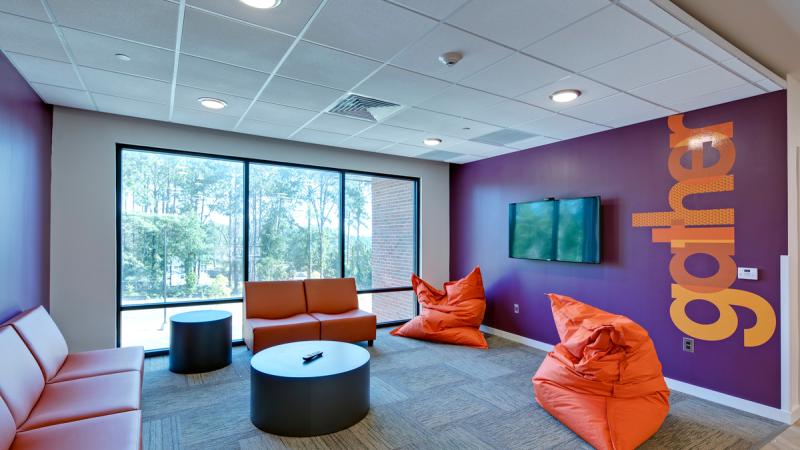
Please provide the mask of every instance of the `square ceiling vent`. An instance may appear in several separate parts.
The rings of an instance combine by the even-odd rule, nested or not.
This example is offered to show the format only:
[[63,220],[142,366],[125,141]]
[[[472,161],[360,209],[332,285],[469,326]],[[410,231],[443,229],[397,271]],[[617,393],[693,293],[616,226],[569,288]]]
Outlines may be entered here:
[[403,107],[397,104],[377,99],[354,94],[350,94],[330,109],[329,112],[340,115],[366,120],[373,122],[378,122]]

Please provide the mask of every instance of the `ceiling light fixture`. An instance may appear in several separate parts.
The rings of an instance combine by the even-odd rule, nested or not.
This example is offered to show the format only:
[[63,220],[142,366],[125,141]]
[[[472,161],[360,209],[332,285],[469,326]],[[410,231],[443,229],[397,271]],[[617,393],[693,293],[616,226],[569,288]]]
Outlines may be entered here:
[[219,99],[207,97],[202,97],[197,99],[199,103],[206,108],[215,110],[219,110],[225,108],[228,104],[224,101]]
[[131,60],[131,59],[128,55],[121,53],[116,53],[115,56],[118,60],[126,62]]
[[558,103],[564,103],[573,101],[578,98],[581,94],[580,90],[570,89],[555,91],[550,97],[551,100]]
[[438,145],[442,143],[442,139],[436,138],[427,138],[423,140],[424,145],[429,146],[434,146]]
[[281,0],[239,0],[243,3],[251,7],[259,9],[272,9],[277,7],[281,4]]

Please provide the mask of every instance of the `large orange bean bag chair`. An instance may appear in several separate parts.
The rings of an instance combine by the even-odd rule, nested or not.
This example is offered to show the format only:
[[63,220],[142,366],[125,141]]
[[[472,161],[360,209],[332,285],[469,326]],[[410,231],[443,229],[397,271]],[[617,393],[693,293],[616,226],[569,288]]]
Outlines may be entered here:
[[421,307],[421,313],[405,324],[391,331],[392,335],[401,336],[431,341],[487,349],[488,345],[483,334],[479,329],[483,319],[486,307],[485,295],[480,268],[476,267],[472,272],[462,279],[445,283],[443,291],[435,288],[414,274],[411,281]]
[[669,411],[669,393],[654,346],[646,330],[626,317],[606,312],[565,296],[549,294],[554,319],[561,341],[547,356],[532,380],[537,402],[552,415],[597,449],[627,450],[638,447],[658,430]]

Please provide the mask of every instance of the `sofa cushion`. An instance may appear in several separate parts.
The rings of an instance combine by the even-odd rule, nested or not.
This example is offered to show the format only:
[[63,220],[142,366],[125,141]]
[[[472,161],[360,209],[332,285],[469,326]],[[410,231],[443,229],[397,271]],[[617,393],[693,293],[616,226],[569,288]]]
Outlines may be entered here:
[[308,314],[299,314],[288,318],[280,319],[246,319],[244,328],[244,339],[246,344],[254,353],[272,346],[290,342],[320,339],[320,322]]
[[129,411],[49,426],[19,433],[10,450],[48,449],[75,450],[113,449],[118,450],[139,450],[141,446],[141,411]]
[[94,376],[129,371],[143,371],[144,351],[143,347],[124,347],[82,352],[69,355],[58,373],[49,382],[53,383]]
[[141,378],[139,372],[131,371],[54,383],[46,385],[39,401],[31,412],[28,418],[17,430],[25,431],[46,426],[104,415],[140,409]]
[[0,349],[2,349],[3,362],[0,366],[0,395],[5,401],[17,427],[25,422],[37,402],[44,388],[45,383],[41,369],[23,341],[12,326],[5,326],[0,329]]
[[68,349],[66,341],[54,321],[43,307],[40,306],[17,316],[9,322],[25,342],[41,368],[46,380],[53,378],[61,367],[68,355]]
[[358,300],[355,280],[352,278],[337,278],[335,279],[308,279],[304,281],[306,299],[309,313],[315,313],[336,314],[358,309]]
[[302,281],[265,281],[263,282],[246,282],[244,295],[245,313],[245,318],[281,319],[306,313],[306,300]]
[[357,309],[338,314],[310,313],[313,317],[320,321],[320,339],[348,342],[370,341],[375,339],[377,319],[375,314]]
[[16,425],[12,416],[7,406],[2,398],[0,398],[0,449],[8,449],[14,440],[16,432]]

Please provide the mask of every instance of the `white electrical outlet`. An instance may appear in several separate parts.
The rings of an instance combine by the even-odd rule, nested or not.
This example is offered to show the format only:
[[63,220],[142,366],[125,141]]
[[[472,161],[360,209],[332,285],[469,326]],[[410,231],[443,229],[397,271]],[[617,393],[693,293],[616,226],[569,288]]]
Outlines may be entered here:
[[758,280],[758,268],[738,267],[738,279],[747,280]]
[[514,304],[514,313],[517,314],[519,313],[519,306],[518,304]]

